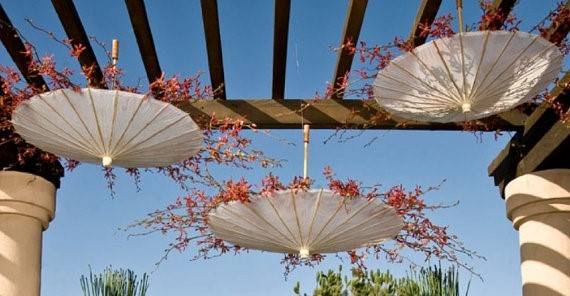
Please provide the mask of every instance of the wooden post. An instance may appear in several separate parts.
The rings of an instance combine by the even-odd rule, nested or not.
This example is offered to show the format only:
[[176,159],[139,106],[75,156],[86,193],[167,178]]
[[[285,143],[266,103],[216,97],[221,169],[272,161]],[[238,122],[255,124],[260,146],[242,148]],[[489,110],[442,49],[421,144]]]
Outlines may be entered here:
[[116,65],[118,63],[119,49],[119,42],[117,39],[113,39],[112,44],[112,54],[111,52],[112,61],[113,65]]
[[308,146],[310,138],[310,133],[309,135],[310,129],[310,125],[308,124],[304,124],[303,127],[303,133],[304,151],[303,174],[303,178],[306,179],[308,178]]

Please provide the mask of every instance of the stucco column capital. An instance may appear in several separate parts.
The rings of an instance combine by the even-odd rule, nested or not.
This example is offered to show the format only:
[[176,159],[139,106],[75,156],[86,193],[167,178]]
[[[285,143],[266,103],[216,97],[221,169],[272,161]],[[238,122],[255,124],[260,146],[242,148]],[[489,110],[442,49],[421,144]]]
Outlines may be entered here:
[[564,213],[570,213],[570,169],[552,169],[526,174],[515,179],[508,183],[505,189],[507,217],[513,222],[514,227],[518,230],[521,224],[534,216],[547,214]]
[[55,213],[55,201],[56,189],[54,185],[50,182],[41,177],[32,174],[13,171],[0,171],[0,214],[10,214],[26,216],[39,220],[44,230],[48,227],[50,221],[53,220]]

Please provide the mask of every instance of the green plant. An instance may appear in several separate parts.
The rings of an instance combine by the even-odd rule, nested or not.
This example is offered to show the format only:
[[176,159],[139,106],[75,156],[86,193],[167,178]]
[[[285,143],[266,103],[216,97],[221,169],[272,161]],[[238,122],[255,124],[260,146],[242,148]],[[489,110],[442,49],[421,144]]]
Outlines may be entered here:
[[108,266],[101,274],[94,274],[90,267],[89,278],[82,274],[80,281],[84,296],[145,296],[148,289],[148,276],[145,272],[140,279],[137,279],[137,275],[130,269],[125,270],[123,269],[115,270]]
[[[329,270],[325,273],[319,271],[316,276],[317,282],[317,286],[312,294],[315,296],[460,296],[459,276],[458,270],[453,266],[444,271],[439,265],[427,268],[415,269],[411,269],[404,278],[396,278],[388,271],[383,272],[379,270],[371,271],[352,270],[352,276],[349,280],[347,277],[342,278],[342,267],[337,271]],[[297,283],[293,290],[296,295],[301,295],[300,288],[300,283]],[[466,288],[465,296],[468,294],[470,282]]]
[[[458,270],[453,266],[446,270],[442,270],[441,266],[435,266],[428,268],[422,268],[418,271],[413,269],[405,278],[399,279],[398,288],[398,295],[437,296],[460,296],[459,275]],[[468,282],[465,295],[467,295],[469,290],[470,282]]]

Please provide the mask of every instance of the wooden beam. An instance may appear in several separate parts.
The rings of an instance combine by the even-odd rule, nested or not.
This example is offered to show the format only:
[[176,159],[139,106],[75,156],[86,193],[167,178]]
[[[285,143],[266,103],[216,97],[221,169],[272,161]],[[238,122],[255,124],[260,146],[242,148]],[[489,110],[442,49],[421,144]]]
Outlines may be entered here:
[[11,22],[11,21],[0,3],[0,39],[8,52],[8,53],[20,71],[25,80],[31,85],[36,88],[48,90],[48,86],[42,76],[36,71],[28,69],[34,58],[26,53],[26,49],[21,39],[19,34]]
[[[516,168],[516,176],[520,176],[538,170],[556,168],[566,168],[570,169],[570,157],[568,154],[570,151],[570,124],[558,120],[548,131],[526,154],[520,161]],[[562,152],[557,154],[555,156],[555,151]],[[547,160],[550,160],[548,164],[546,164]]]
[[161,77],[162,73],[155,47],[145,6],[144,0],[125,0],[132,26],[147,75],[149,83],[153,82],[157,79]]
[[[516,167],[516,176],[523,175],[536,170],[552,168],[570,168],[570,157],[568,157],[570,138],[570,122],[564,122],[560,120],[560,116],[553,108],[549,108],[548,104],[543,104],[530,115],[525,126],[525,131],[523,137],[526,136],[529,140],[524,143],[523,152],[518,154],[521,158]],[[555,103],[565,112],[570,108],[570,73],[567,73],[559,83],[553,95]]]
[[427,36],[422,36],[421,34],[423,30],[421,29],[425,26],[431,26],[439,10],[442,0],[422,0],[409,37],[408,39],[413,45],[414,48],[425,43]]
[[272,94],[272,99],[284,99],[285,88],[286,66],[288,41],[288,37],[291,1],[292,0],[275,0],[274,34],[273,51],[273,71]]
[[499,30],[503,26],[504,22],[517,2],[519,0],[495,0],[493,3],[494,10],[502,16],[501,18],[497,18],[492,22],[485,23],[481,24],[480,30]]
[[340,48],[332,82],[333,86],[333,93],[331,98],[336,99],[342,99],[344,95],[344,91],[340,89],[338,83],[342,81],[343,77],[350,71],[354,55],[349,48],[345,46],[349,41],[356,46],[358,42],[359,36],[363,22],[368,1],[369,0],[350,0],[345,20],[344,27],[340,43]]
[[72,0],[51,0],[52,3],[56,11],[64,29],[73,46],[83,45],[85,48],[78,58],[81,67],[85,69],[88,68],[93,67],[93,73],[92,80],[88,82],[90,86],[102,88],[106,88],[106,86],[101,69],[98,63],[94,52],[84,28],[75,6]]
[[[437,130],[453,130],[457,131],[465,129],[458,123],[432,123],[412,121],[392,117],[380,108],[374,100],[332,100],[328,99],[316,101],[311,99],[298,99],[276,100],[271,99],[253,100],[233,99],[229,100],[200,100],[189,103],[180,104],[179,107],[197,120],[207,122],[212,114],[219,118],[226,118],[242,119],[249,124],[256,124],[257,128],[268,129],[296,129],[301,128],[303,123],[311,124],[312,129],[334,129],[338,128],[361,129]],[[495,116],[480,121],[480,127],[483,131],[486,123],[502,130],[509,131],[520,129],[527,117],[522,113],[515,110]]]
[[[518,133],[506,146],[491,163],[488,168],[489,175],[495,178],[497,184],[509,170],[516,171],[516,167],[518,163],[533,147],[543,135],[547,133],[556,122],[559,121],[559,117],[548,104],[540,104],[525,121],[525,126],[524,131]],[[563,97],[565,89],[563,86],[570,82],[570,72],[560,80],[558,84],[549,94],[556,99]],[[502,164],[509,163],[510,165]]]
[[[491,163],[488,168],[489,175],[494,177],[495,182],[500,188],[501,195],[504,199],[504,186],[513,179],[521,175],[552,165],[562,166],[563,162],[560,161],[567,156],[561,157],[559,151],[563,148],[563,144],[570,140],[563,134],[567,131],[564,126],[568,128],[568,124],[563,124],[559,119],[559,115],[547,104],[540,104],[525,121],[524,130],[517,132],[505,147]],[[566,74],[559,82],[557,86],[550,92],[550,96],[554,97],[556,101],[565,102],[566,109],[570,101],[567,89],[562,86],[570,84],[570,74]]]
[[[568,162],[563,162],[567,157],[570,139],[568,133],[570,130],[569,124],[561,122],[558,114],[546,103],[537,107],[531,115],[526,119],[523,132],[518,132],[509,142],[506,146],[491,163],[488,168],[489,175],[494,177],[496,185],[500,185],[501,195],[504,199],[504,186],[513,179],[519,176],[539,169],[568,167]],[[570,73],[567,73],[559,82],[550,94],[557,102],[562,102],[567,110],[570,102],[569,88],[563,86],[570,85]]]
[[207,51],[210,75],[212,87],[215,92],[215,98],[226,100],[226,92],[224,74],[221,41],[217,2],[216,0],[201,0],[201,6]]

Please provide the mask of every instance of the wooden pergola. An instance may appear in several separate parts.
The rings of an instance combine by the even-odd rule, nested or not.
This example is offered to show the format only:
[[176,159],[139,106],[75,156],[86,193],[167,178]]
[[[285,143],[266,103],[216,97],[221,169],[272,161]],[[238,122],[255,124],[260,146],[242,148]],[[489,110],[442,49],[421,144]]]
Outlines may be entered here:
[[[570,156],[570,124],[561,121],[558,111],[566,112],[570,106],[570,74],[566,74],[550,92],[550,97],[562,110],[555,111],[549,103],[544,103],[528,113],[514,110],[480,120],[469,128],[482,131],[495,130],[512,131],[516,134],[490,165],[489,172],[506,200],[507,216],[519,232],[519,238],[523,295],[566,295],[570,285],[568,266],[570,239]],[[306,122],[316,129],[347,129],[451,130],[464,131],[464,124],[418,122],[392,117],[372,100],[346,99],[342,88],[334,85],[332,97],[316,101],[312,99],[293,99],[285,97],[286,57],[291,0],[275,0],[272,95],[267,99],[227,99],[226,94],[218,9],[216,0],[201,0],[201,5],[211,84],[216,91],[214,99],[202,99],[178,105],[193,117],[207,120],[210,116],[239,118],[262,129],[298,129]],[[50,180],[35,177],[44,173],[40,168],[24,168],[19,171],[0,171],[0,212],[10,223],[0,223],[0,234],[5,233],[12,241],[8,244],[0,244],[0,259],[6,257],[11,264],[0,264],[0,294],[7,295],[15,288],[18,294],[40,295],[42,233],[55,214],[55,195],[61,175],[50,173]],[[82,68],[92,68],[95,75],[89,83],[91,87],[106,88],[102,72],[75,6],[72,0],[51,0],[53,6],[72,45],[82,45],[86,49],[77,57]],[[155,81],[162,73],[147,15],[144,0],[125,0],[126,6],[149,82]],[[29,68],[32,57],[25,54],[25,45],[0,4],[0,39],[28,84],[48,91],[49,87],[43,77]],[[348,41],[357,43],[366,10],[368,0],[348,0],[349,4],[340,41],[340,48],[331,82],[339,82],[351,70],[353,54],[341,46]],[[426,38],[420,35],[423,25],[432,25],[443,0],[422,0],[408,39],[415,47],[425,43]],[[553,22],[545,37],[555,43],[565,38],[570,30],[570,21]],[[518,0],[495,0],[491,9],[505,19]],[[17,153],[15,145],[3,145],[0,150],[0,166],[11,161]],[[497,20],[482,25],[482,29],[497,30],[504,25]],[[570,9],[570,0],[565,1],[566,8]],[[26,206],[14,208],[13,204]]]
[[[345,99],[342,90],[336,88],[332,97],[315,102],[311,99],[297,99],[285,98],[285,87],[287,47],[291,0],[275,0],[273,63],[273,77],[271,98],[250,100],[244,99],[230,99],[226,98],[222,49],[217,0],[201,0],[201,5],[211,84],[217,95],[213,100],[199,100],[182,104],[180,107],[192,116],[210,116],[214,113],[220,117],[242,118],[248,123],[255,123],[260,129],[299,129],[304,122],[316,129],[352,128],[418,130],[464,130],[463,125],[454,123],[435,123],[410,121],[388,116],[378,118],[379,112],[386,114],[373,100]],[[570,157],[565,157],[564,152],[570,151],[570,128],[544,103],[530,114],[514,110],[478,121],[482,131],[487,124],[499,130],[516,132],[515,136],[489,167],[489,173],[501,188],[513,178],[526,173],[551,167],[570,168]],[[92,87],[106,88],[101,70],[76,8],[72,0],[52,0],[53,6],[68,37],[74,46],[80,44],[87,47],[77,60],[82,67],[95,67],[95,76],[91,83]],[[153,81],[161,76],[162,72],[143,0],[124,0],[138,45],[148,80]],[[28,70],[30,56],[23,55],[24,45],[4,9],[0,6],[0,22],[5,25],[0,26],[0,39],[27,82],[37,87],[49,88],[41,76]],[[344,45],[347,41],[358,42],[368,0],[350,0],[339,45]],[[438,13],[442,0],[422,0],[408,38],[416,46],[423,44],[427,38],[420,35],[422,24],[431,24]],[[331,81],[339,81],[351,68],[354,55],[342,48],[338,53],[335,69]],[[550,94],[567,109],[569,104],[567,84],[570,80],[567,74]],[[507,16],[514,7],[516,0],[496,0],[493,7],[497,13]],[[555,24],[549,30],[548,39],[568,35],[570,23]],[[483,28],[492,30],[500,28],[503,23],[492,23]]]

